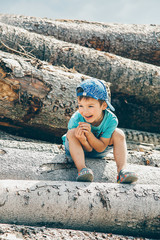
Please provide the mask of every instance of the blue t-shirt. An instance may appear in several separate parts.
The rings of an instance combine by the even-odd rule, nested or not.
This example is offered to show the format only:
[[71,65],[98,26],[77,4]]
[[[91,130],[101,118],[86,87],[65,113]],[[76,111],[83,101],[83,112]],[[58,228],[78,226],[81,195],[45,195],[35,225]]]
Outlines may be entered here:
[[[115,114],[111,112],[112,111],[106,109],[105,112],[104,117],[102,121],[99,126],[92,126],[91,124],[91,131],[98,139],[101,137],[106,138],[110,138],[111,136],[118,124],[118,120]],[[70,120],[69,121],[68,125],[68,129],[77,128],[79,124],[79,122],[87,122],[82,116],[79,112],[80,111],[76,111],[72,116]],[[63,144],[65,144],[65,142],[66,134],[62,136]]]

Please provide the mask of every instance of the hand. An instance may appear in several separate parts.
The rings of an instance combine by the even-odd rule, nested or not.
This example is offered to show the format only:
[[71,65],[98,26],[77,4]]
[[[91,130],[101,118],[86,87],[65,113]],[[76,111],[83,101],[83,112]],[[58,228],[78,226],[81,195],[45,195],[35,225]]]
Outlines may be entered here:
[[83,122],[79,122],[79,126],[82,131],[84,132],[85,136],[89,135],[91,132],[91,125],[89,123]]
[[87,139],[84,132],[80,126],[78,126],[75,130],[75,137],[82,143],[86,142],[87,140]]

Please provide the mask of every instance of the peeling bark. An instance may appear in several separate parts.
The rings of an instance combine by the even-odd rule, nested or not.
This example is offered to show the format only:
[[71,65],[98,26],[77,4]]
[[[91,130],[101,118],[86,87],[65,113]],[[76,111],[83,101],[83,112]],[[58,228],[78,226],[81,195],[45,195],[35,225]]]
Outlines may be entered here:
[[[150,65],[136,61],[129,60],[118,56],[90,49],[73,44],[57,40],[52,37],[47,37],[37,34],[29,32],[20,28],[7,25],[0,23],[0,40],[6,44],[10,47],[20,50],[20,45],[24,46],[26,51],[31,52],[38,58],[42,60],[46,60],[54,65],[64,65],[69,68],[75,67],[75,69],[83,74],[102,79],[109,82],[113,83],[112,89],[113,93],[116,92],[128,95],[135,96],[135,98],[140,100],[146,103],[155,105],[160,103],[159,96],[159,88],[160,72],[160,68],[153,65]],[[7,49],[2,46],[2,48],[5,52]]]
[[[60,138],[67,128],[67,124],[70,117],[76,110],[77,107],[76,94],[75,90],[78,84],[84,79],[89,77],[78,73],[73,70],[69,70],[65,68],[55,67],[45,62],[41,63],[42,65],[40,69],[34,66],[33,62],[21,57],[11,54],[0,52],[0,89],[1,87],[0,96],[0,126],[12,127],[18,130],[29,127],[32,129],[36,128],[49,133],[54,137],[54,135]],[[109,91],[109,85],[104,82],[108,89]]]
[[[54,140],[55,136],[59,138],[66,131],[68,119],[76,109],[75,87],[84,79],[89,77],[78,73],[75,69],[84,74],[108,81],[107,88],[112,82],[113,104],[118,109],[116,113],[123,127],[130,127],[158,132],[160,112],[159,90],[160,68],[152,65],[126,59],[103,51],[114,52],[123,56],[149,62],[148,53],[152,63],[159,64],[159,26],[146,26],[106,24],[67,20],[52,21],[44,19],[40,19],[19,16],[17,23],[31,31],[47,30],[43,35],[29,32],[25,30],[0,23],[0,41],[2,50],[22,55],[22,57],[0,51],[0,126],[15,129],[15,134],[19,131],[39,132],[40,137],[47,132],[47,140]],[[77,171],[74,165],[65,157],[62,146],[20,138],[16,136],[6,137],[0,132],[1,139],[0,144],[0,222],[4,223],[25,224],[77,229],[125,234],[155,238],[160,235],[160,204],[159,138],[158,134],[139,132],[125,129],[128,144],[128,168],[140,175],[137,185],[124,185],[116,184],[116,164],[113,160],[113,152],[109,153],[105,159],[86,159],[86,165],[92,169],[95,177],[94,183],[75,183]],[[57,34],[57,29],[61,40],[77,43],[77,44],[64,42],[47,35]],[[9,21],[6,16],[0,14],[0,21]],[[30,19],[36,24],[28,29]],[[17,17],[12,16],[12,24],[16,24]],[[64,66],[71,68],[54,67],[50,64]],[[84,30],[81,35],[80,28]],[[41,61],[46,60],[51,63]],[[123,31],[124,42],[122,38]]]
[[[22,29],[6,25],[1,23],[0,40],[8,44],[8,46],[22,51],[20,44],[27,51],[33,50],[33,52],[39,59],[45,59],[53,64],[61,65],[65,65],[71,68],[75,67],[78,71],[100,79],[103,79],[112,83],[111,89],[112,93],[112,102],[116,109],[116,114],[119,119],[119,126],[122,127],[135,129],[154,132],[159,132],[160,104],[159,97],[160,68],[155,66],[121,58],[114,55],[79,46],[75,44],[66,43],[62,41],[59,41],[51,37],[47,37],[32,33]],[[71,116],[75,108],[71,106],[74,98],[66,103],[70,105],[64,114]],[[38,112],[37,108],[41,106],[41,102],[37,102],[37,105],[35,109],[32,107],[28,109],[28,113]],[[55,104],[51,110],[57,112],[57,108],[63,108],[64,104]],[[36,61],[35,67],[41,68],[40,64]],[[15,97],[12,92],[10,97],[11,99]],[[3,46],[3,50],[7,50],[7,48]],[[61,122],[61,126],[65,123]],[[58,130],[57,135],[60,130]],[[15,66],[17,68],[16,63]],[[37,99],[33,102],[37,101]]]
[[96,183],[82,183],[38,181],[20,181],[0,180],[0,205],[0,223],[9,223],[37,225],[46,225],[54,227],[68,228],[93,231],[138,235],[146,237],[157,237],[160,233],[159,221],[160,213],[159,202],[160,204],[160,187],[157,185],[127,185]]
[[26,30],[34,32],[48,36],[53,36],[58,39],[63,41],[75,43],[89,48],[93,48],[97,50],[109,52],[124,57],[149,63],[160,66],[160,25],[156,25],[150,24],[151,25],[121,24],[111,24],[104,23],[92,22],[73,20],[53,20],[45,18],[41,18],[31,17],[19,15],[14,15],[0,14],[0,20],[1,22],[16,26],[25,28]]

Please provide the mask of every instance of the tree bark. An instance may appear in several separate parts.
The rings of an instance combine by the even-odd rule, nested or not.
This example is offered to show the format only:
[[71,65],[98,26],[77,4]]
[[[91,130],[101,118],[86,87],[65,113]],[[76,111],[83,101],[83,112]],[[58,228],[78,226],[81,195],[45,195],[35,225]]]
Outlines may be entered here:
[[[74,67],[80,72],[85,73],[91,76],[103,79],[112,83],[111,89],[112,91],[112,100],[113,104],[116,108],[116,114],[119,119],[120,127],[124,127],[153,132],[159,132],[159,120],[160,116],[159,99],[159,90],[160,68],[155,66],[126,59],[102,52],[72,44],[59,41],[50,37],[46,37],[33,33],[29,33],[25,30],[3,24],[1,24],[1,33],[0,35],[1,41],[7,43],[9,47],[21,49],[20,45],[26,46],[25,50],[28,51],[32,50],[36,57],[41,59],[45,59],[51,62],[52,64],[65,65],[70,68]],[[7,48],[3,45],[3,50],[7,50]],[[57,109],[55,105],[55,109]],[[66,111],[70,111],[71,109]]]
[[[0,86],[1,90],[0,95],[0,125],[16,128],[17,131],[28,127],[33,128],[40,129],[41,133],[46,131],[51,134],[51,137],[57,136],[60,138],[67,129],[67,124],[70,117],[76,110],[77,107],[76,94],[75,90],[78,84],[84,79],[90,77],[77,73],[76,71],[63,68],[54,67],[48,63],[36,62],[36,60],[28,60],[18,56],[11,54],[0,52]],[[107,86],[109,90],[109,85],[104,82]]]
[[[62,239],[73,240],[77,239],[80,240],[91,240],[89,239],[96,240],[103,240],[101,239],[110,240],[112,237],[112,240],[117,240],[117,238],[122,238],[127,240],[132,237],[126,236],[125,236],[109,233],[98,232],[94,232],[75,230],[69,229],[51,228],[43,226],[40,227],[32,226],[17,225],[11,224],[0,224],[0,234],[1,240],[4,239],[15,239],[19,238],[27,240],[47,239],[48,240],[64,240]],[[135,238],[134,236],[134,240],[139,240],[139,237]]]
[[[0,173],[1,179],[38,180],[71,181],[76,181],[77,171],[74,165],[65,155],[61,145],[57,145],[44,142],[39,142],[24,138],[16,137],[13,136],[9,137],[2,134],[0,142]],[[160,151],[154,149],[156,147],[144,145],[139,145],[139,148],[135,149],[135,145],[132,144],[133,148],[129,147],[128,156],[128,168],[132,171],[137,172],[139,178],[137,183],[142,184],[159,184],[160,180],[160,165],[159,161],[160,157]],[[93,170],[94,174],[94,182],[107,182],[114,183],[116,182],[117,174],[116,164],[113,157],[113,151],[107,154],[105,159],[86,159],[86,165]]]
[[92,22],[73,20],[54,20],[43,18],[29,17],[18,15],[14,15],[0,14],[0,20],[1,22],[16,26],[25,28],[27,30],[41,34],[49,36],[53,36],[58,39],[68,42],[79,44],[86,47],[93,48],[97,50],[113,53],[120,56],[153,64],[160,66],[160,25],[152,25],[154,24],[147,25],[125,24],[108,24],[104,23]]
[[[99,78],[109,82],[113,83],[112,89],[114,93],[115,92],[133,96],[144,103],[154,104],[155,105],[160,103],[159,96],[159,88],[160,72],[160,68],[155,66],[135,61],[130,60],[110,54],[79,46],[75,44],[68,43],[54,39],[53,37],[47,37],[37,34],[29,32],[20,28],[15,27],[7,25],[0,23],[0,40],[5,43],[10,47],[16,49],[20,49],[20,45],[24,46],[26,51],[31,51],[38,58],[42,60],[46,60],[54,65],[64,65],[69,68],[75,67],[76,70],[83,74],[86,74],[90,76]],[[3,45],[3,50],[7,50]]]
[[[159,185],[160,180],[159,163],[159,135],[133,132],[132,130],[126,130],[127,139],[131,140],[128,155],[129,163],[127,168],[138,173],[139,179],[136,185],[116,185],[116,163],[112,161],[114,153],[110,152],[103,160],[91,159],[86,159],[86,165],[93,170],[96,183],[75,183],[77,172],[75,167],[64,154],[62,146],[14,137],[4,140],[1,131],[0,150],[0,223],[9,223],[39,225],[45,225],[55,227],[78,229],[136,235],[147,237],[157,237],[160,233],[159,221],[160,213],[160,189]],[[149,123],[152,130],[158,131],[160,114],[159,107],[159,91],[160,67],[125,59],[121,57],[57,40],[53,38],[29,32],[22,29],[0,23],[0,38],[2,50],[8,51],[25,56],[25,58],[0,51],[0,125],[14,129],[16,133],[22,131],[36,132],[36,137],[47,134],[46,139],[54,141],[66,132],[68,120],[76,109],[76,102],[75,89],[82,80],[91,76],[109,81],[114,84],[113,90],[113,106],[119,106],[120,112],[118,118],[127,126],[146,129]],[[55,21],[55,26],[65,25],[70,26],[87,25],[89,30],[88,36],[91,36],[91,40],[84,40],[85,44],[97,44],[97,38],[100,47],[108,43],[101,44],[97,34],[95,38],[91,34],[93,26],[110,29],[106,24],[84,23],[77,21],[70,21],[66,22],[62,21]],[[50,64],[69,66],[70,70],[65,67],[54,67]],[[133,109],[132,113],[125,109],[127,104]],[[75,71],[74,66],[79,72],[87,74],[83,75]],[[131,121],[133,115],[139,116]],[[137,150],[132,149],[133,142]],[[51,63],[41,62],[45,59]],[[109,91],[110,83],[106,83]],[[156,48],[157,59],[159,53]],[[141,166],[136,164],[143,164],[148,166]],[[125,111],[126,117],[122,116]],[[139,111],[142,107],[143,113]],[[117,34],[115,43],[117,44]],[[143,142],[150,143],[147,145]]]
[[96,183],[80,183],[44,181],[20,181],[0,180],[0,223],[11,223],[31,225],[46,225],[54,227],[68,228],[93,231],[138,235],[146,237],[156,237],[160,235],[159,220],[160,210],[159,206],[160,200],[160,187],[157,185],[127,185]]

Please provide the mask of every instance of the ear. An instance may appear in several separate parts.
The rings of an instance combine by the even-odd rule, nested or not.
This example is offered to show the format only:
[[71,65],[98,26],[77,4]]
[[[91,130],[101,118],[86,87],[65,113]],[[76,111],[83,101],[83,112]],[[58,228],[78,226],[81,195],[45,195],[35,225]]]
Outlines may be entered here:
[[104,101],[102,105],[102,110],[105,110],[107,107],[108,106],[106,102]]

